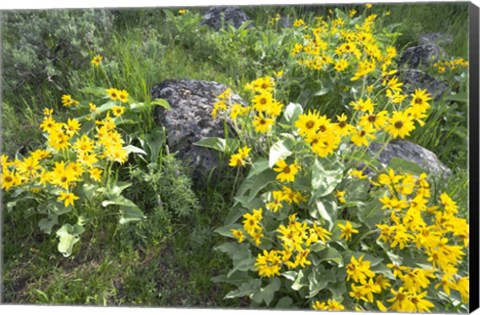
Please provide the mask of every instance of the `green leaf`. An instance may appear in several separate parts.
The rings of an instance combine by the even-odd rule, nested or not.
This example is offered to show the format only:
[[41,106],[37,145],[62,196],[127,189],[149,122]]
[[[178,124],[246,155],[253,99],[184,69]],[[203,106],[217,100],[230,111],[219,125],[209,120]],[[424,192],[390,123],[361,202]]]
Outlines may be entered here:
[[228,152],[227,151],[227,143],[225,139],[217,137],[206,137],[201,139],[197,142],[193,144],[197,146],[213,149],[224,153]]
[[329,270],[325,270],[325,267],[322,265],[316,265],[312,270],[308,277],[309,287],[309,295],[306,297],[310,298],[316,296],[320,291],[324,289],[332,282],[336,282],[336,275]]
[[409,161],[396,157],[392,157],[387,167],[387,168],[391,168],[397,171],[405,172],[410,173],[415,175],[419,175],[424,172],[428,173],[428,172],[418,165],[416,163]]
[[252,279],[246,272],[236,271],[229,276],[225,275],[221,275],[210,278],[213,283],[226,283],[234,285],[238,287],[240,287],[244,282],[248,282]]
[[[132,183],[130,182],[118,182],[111,188],[111,192],[114,196],[118,196],[123,197],[119,195],[122,193],[121,192],[132,185]],[[131,204],[121,198],[116,198],[114,199],[120,202],[126,202],[126,205],[131,205]],[[123,201],[120,201],[121,200]]]
[[310,286],[309,285],[308,278],[305,276],[304,271],[305,270],[300,270],[298,273],[297,277],[291,287],[293,290],[297,291],[304,287]]
[[383,219],[385,218],[384,213],[382,209],[383,204],[376,198],[365,204],[359,204],[358,207],[357,215],[360,221],[366,225],[371,229],[375,229],[377,224],[380,224]]
[[318,253],[319,258],[319,262],[326,261],[333,262],[340,267],[344,266],[343,265],[343,258],[339,252],[334,248],[330,247],[329,247],[324,250]]
[[255,265],[256,259],[255,257],[248,257],[246,258],[241,260],[237,260],[233,265],[233,268],[228,272],[227,276],[230,277],[234,272],[239,271],[246,271],[253,270]]
[[55,233],[59,238],[59,243],[57,247],[59,252],[63,254],[66,257],[70,256],[72,252],[74,245],[80,240],[79,235],[84,232],[84,228],[78,224],[73,226],[69,224],[65,224]]
[[86,87],[79,90],[83,93],[88,94],[90,94],[99,97],[103,97],[107,96],[107,93],[105,88],[99,87]]
[[213,231],[225,237],[234,238],[231,231],[233,229],[239,229],[243,226],[239,224],[230,224],[216,229]]
[[154,105],[163,107],[164,109],[171,110],[171,107],[167,100],[159,98],[157,98],[150,102],[151,105]]
[[54,225],[58,224],[58,216],[54,214],[50,214],[49,213],[48,218],[44,218],[39,221],[38,224],[39,227],[44,233],[49,234],[50,234],[52,229]]
[[289,103],[291,104],[288,104],[284,111],[283,116],[285,118],[286,122],[290,124],[294,123],[303,112],[303,107],[299,104],[293,103]]
[[270,282],[266,287],[262,288],[261,287],[258,291],[254,293],[252,298],[255,302],[259,303],[263,300],[268,307],[272,301],[274,297],[275,292],[279,290],[281,285],[281,281],[278,277],[274,277],[272,278],[271,278],[269,282]]
[[312,187],[314,191],[314,194],[317,198],[325,196],[333,192],[337,186],[341,182],[343,175],[343,166],[339,161],[335,161],[329,165],[328,169],[321,163],[319,159],[316,159],[312,168]]
[[128,145],[122,148],[125,149],[127,153],[128,154],[132,153],[146,155],[148,154],[142,149],[132,145]]
[[445,98],[446,101],[450,101],[466,103],[468,102],[468,96],[467,92],[462,92],[452,95],[450,95]]
[[245,282],[236,290],[229,292],[224,298],[228,299],[247,296],[251,297],[260,287],[261,285],[261,280],[259,279],[252,279],[251,281]]
[[327,94],[330,90],[328,87],[323,87],[312,95],[317,96],[322,96]]
[[281,274],[283,276],[287,279],[291,281],[295,281],[296,278],[298,274],[298,272],[291,270],[290,271],[286,271]]
[[254,162],[251,168],[247,177],[247,179],[252,177],[258,175],[264,171],[268,170],[269,169],[269,165],[267,159],[258,159],[258,160]]
[[97,185],[85,183],[83,186],[83,191],[85,196],[89,201],[93,200],[94,197],[96,192],[97,192]]
[[270,183],[274,182],[276,177],[276,173],[270,169],[268,169],[256,176],[244,180],[239,188],[235,197],[235,201],[240,202],[244,207],[250,208],[248,206],[257,196],[260,191],[266,186]]
[[[92,120],[85,121],[83,122],[81,127],[79,131],[79,134],[81,135],[85,134],[88,134],[88,132],[94,129],[96,125],[95,122],[96,121],[92,119]],[[80,118],[79,120],[81,121]]]
[[102,206],[105,207],[109,206],[110,205],[116,205],[130,207],[138,207],[132,201],[120,195],[114,195],[113,198],[109,199],[110,200],[105,200],[102,202]]
[[146,143],[150,150],[150,161],[153,162],[157,161],[158,157],[159,157],[160,153],[165,145],[165,132],[163,128],[156,128],[146,135],[145,138]]
[[[227,242],[215,248],[215,249],[225,253],[232,259],[232,263],[235,267],[236,264],[240,265],[244,264],[243,261],[252,258],[252,257],[249,245],[248,243],[240,244],[231,242]],[[236,269],[239,270],[241,269]]]
[[315,207],[309,207],[309,212],[312,217],[316,219],[324,218],[329,224],[329,230],[332,230],[335,224],[337,214],[337,210],[338,206],[334,198],[330,196],[319,200],[315,200]]
[[130,103],[129,105],[129,109],[134,112],[140,112],[150,107],[149,104],[143,103]]
[[269,154],[269,162],[268,164],[271,169],[278,161],[284,160],[293,153],[287,148],[286,144],[286,140],[280,140],[273,144],[270,149]]
[[140,221],[146,219],[146,217],[141,209],[140,209],[136,206],[120,206],[120,212],[121,216],[119,222],[121,225],[134,221]]
[[350,263],[351,259],[352,256],[356,258],[357,260],[361,257],[363,256],[363,261],[370,261],[370,267],[372,268],[378,265],[382,262],[383,262],[383,258],[377,257],[372,256],[372,255],[361,252],[347,250],[343,253],[344,255],[344,261]]
[[289,297],[285,296],[287,297],[282,297],[277,303],[275,306],[275,309],[290,309],[292,308],[293,300]]

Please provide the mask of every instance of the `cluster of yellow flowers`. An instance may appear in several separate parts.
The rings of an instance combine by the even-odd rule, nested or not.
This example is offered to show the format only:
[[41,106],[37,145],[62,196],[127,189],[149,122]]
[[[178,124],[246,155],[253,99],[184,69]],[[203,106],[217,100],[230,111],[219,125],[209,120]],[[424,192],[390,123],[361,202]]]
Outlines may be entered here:
[[[307,223],[306,220],[301,223],[297,220],[297,213],[289,215],[289,222],[287,226],[280,224],[277,230],[277,239],[280,243],[280,249],[265,250],[258,254],[255,266],[260,276],[269,277],[280,275],[282,267],[285,266],[289,269],[294,269],[298,267],[305,267],[312,264],[308,257],[310,250],[310,246],[320,242],[324,244],[330,239],[331,232],[321,226],[319,222]],[[263,214],[263,208],[259,209],[254,209],[252,213],[245,213],[243,216],[243,230],[235,229],[231,230],[233,236],[241,243],[245,240],[244,230],[250,236],[257,246],[261,245],[261,240],[264,236],[262,222]],[[301,201],[297,200],[289,200],[298,203]],[[279,192],[284,194],[284,191]]]
[[253,115],[253,119],[252,124],[256,133],[263,134],[270,132],[274,124],[276,119],[281,113],[284,105],[274,98],[273,93],[275,86],[275,82],[273,78],[269,76],[266,76],[255,80],[245,85],[245,90],[254,92],[252,100],[252,106],[244,106],[238,103],[230,104],[230,98],[232,97],[232,93],[230,89],[226,90],[216,98],[220,99],[213,105],[212,116],[215,120],[219,112],[224,111],[229,111],[230,118],[235,122],[237,121],[238,117]]
[[[46,144],[46,149],[38,149],[22,159],[9,160],[8,156],[2,155],[1,162],[2,166],[1,185],[2,189],[7,190],[13,187],[22,186],[29,184],[36,189],[42,189],[49,185],[60,188],[58,200],[64,202],[65,208],[71,205],[80,198],[74,195],[72,190],[79,183],[88,179],[101,183],[103,170],[108,163],[124,163],[128,157],[121,134],[116,130],[116,124],[109,111],[104,118],[95,122],[96,126],[94,130],[90,132],[80,133],[82,125],[78,119],[70,118],[65,123],[56,121],[53,117],[53,109],[45,108],[44,113],[44,118],[39,128],[45,133],[47,139]],[[70,95],[64,95],[61,102],[67,107],[73,104]],[[92,119],[98,111],[95,105],[90,102],[89,107],[93,115],[88,118]]]
[[[380,200],[390,217],[390,223],[377,225],[380,230],[379,241],[389,244],[391,248],[397,247],[401,249],[407,248],[426,257],[431,264],[429,269],[414,268],[406,266],[389,265],[397,279],[404,281],[399,290],[403,294],[391,292],[396,296],[395,302],[389,309],[400,311],[413,311],[411,300],[432,282],[427,278],[437,279],[436,289],[441,286],[446,294],[450,295],[451,289],[459,292],[464,302],[468,302],[468,277],[461,277],[458,273],[458,266],[465,254],[462,249],[468,247],[469,227],[466,220],[457,216],[459,206],[445,193],[440,194],[440,206],[428,206],[431,197],[430,186],[424,173],[417,177],[407,174],[396,174],[392,169],[386,174],[380,174],[377,185],[388,188],[388,191]],[[418,275],[423,273],[424,277]]]
[[426,90],[416,90],[411,96],[411,101],[408,107],[403,110],[394,111],[391,113],[385,110],[376,110],[372,98],[369,97],[355,101],[350,104],[356,112],[355,119],[358,121],[356,126],[347,122],[348,117],[343,113],[337,116],[337,122],[333,122],[324,115],[320,115],[317,111],[311,111],[305,114],[300,115],[294,126],[298,127],[298,132],[311,147],[313,153],[321,157],[325,157],[333,153],[340,145],[342,138],[349,137],[352,143],[357,146],[369,146],[372,140],[376,139],[376,133],[380,132],[384,130],[393,138],[404,138],[409,135],[415,128],[415,122],[422,126],[425,124],[424,120],[427,116],[426,113],[430,106],[428,102],[432,99]]
[[[354,74],[351,78],[353,82],[373,72],[377,69],[381,69],[382,76],[392,74],[390,69],[397,54],[396,49],[392,46],[388,46],[375,32],[375,24],[376,14],[372,14],[364,19],[363,23],[350,26],[350,20],[345,20],[339,17],[337,18],[330,17],[326,20],[321,17],[317,17],[315,21],[315,25],[311,27],[301,23],[303,35],[303,39],[301,43],[296,43],[291,51],[291,56],[295,57],[299,64],[311,69],[326,71],[333,69],[338,73],[342,73],[351,68]],[[351,11],[348,17],[352,18],[357,12]]]
[[444,73],[448,70],[449,71],[453,71],[460,68],[467,68],[469,64],[465,59],[461,58],[457,58],[449,61],[445,60],[434,64],[434,66],[437,70],[440,73]]

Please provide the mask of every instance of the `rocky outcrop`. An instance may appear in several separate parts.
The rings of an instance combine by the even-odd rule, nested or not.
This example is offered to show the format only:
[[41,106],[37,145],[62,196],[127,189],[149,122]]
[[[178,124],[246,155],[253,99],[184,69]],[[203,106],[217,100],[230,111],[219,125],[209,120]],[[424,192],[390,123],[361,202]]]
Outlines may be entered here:
[[399,59],[398,64],[400,66],[408,65],[408,68],[413,69],[417,68],[420,66],[428,66],[428,65],[439,61],[443,54],[443,50],[436,44],[425,44],[408,48],[405,50]]
[[427,73],[433,64],[448,57],[441,45],[452,42],[452,36],[447,35],[440,33],[428,33],[420,36],[418,40],[418,45],[413,47],[407,48],[400,57],[398,61],[400,80],[406,84],[410,89],[405,92],[412,93],[414,89],[426,89],[433,97],[435,101],[439,100],[449,88],[448,83],[440,80]]
[[[179,159],[192,166],[194,181],[202,177],[213,169],[219,165],[219,154],[217,151],[197,146],[193,144],[205,137],[225,137],[224,131],[225,127],[223,120],[213,120],[211,115],[214,103],[217,101],[216,97],[227,89],[227,86],[216,82],[193,80],[167,80],[153,87],[151,91],[152,98],[162,98],[168,101],[172,109],[166,110],[158,108],[156,112],[156,118],[157,122],[166,128],[167,136],[167,142],[171,152],[176,152]],[[245,104],[238,95],[233,94],[232,102]]]
[[[434,153],[414,143],[404,140],[399,139],[390,142],[385,148],[377,157],[377,161],[386,166],[387,166],[394,157],[402,159],[414,163],[432,175],[437,175],[447,177],[451,175],[452,171],[441,162]],[[372,143],[367,150],[367,153],[372,156],[376,156],[383,145],[378,143]]]
[[239,28],[245,22],[249,21],[249,17],[242,10],[237,7],[213,7],[204,14],[201,25],[207,25],[212,28],[218,31],[226,25],[230,24],[234,26],[235,28]]
[[407,93],[413,93],[415,89],[426,89],[432,96],[435,101],[438,101],[448,89],[449,87],[447,83],[439,80],[421,70],[415,69],[405,69],[399,71],[399,76],[401,81],[405,83],[406,85],[411,87]]

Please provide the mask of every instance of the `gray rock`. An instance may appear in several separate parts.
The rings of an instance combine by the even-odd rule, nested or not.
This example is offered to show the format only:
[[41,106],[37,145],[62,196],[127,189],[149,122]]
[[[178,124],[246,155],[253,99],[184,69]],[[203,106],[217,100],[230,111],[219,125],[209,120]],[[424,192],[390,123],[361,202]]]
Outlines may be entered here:
[[242,10],[237,7],[213,7],[204,14],[201,25],[207,25],[212,28],[218,31],[225,25],[230,24],[234,26],[235,28],[239,28],[243,23],[250,20],[248,16]]
[[413,93],[415,89],[426,89],[432,96],[435,101],[439,100],[449,88],[449,86],[446,82],[435,79],[434,77],[420,70],[416,69],[405,69],[399,71],[399,76],[401,81],[410,86],[410,90],[406,93]]
[[[451,175],[452,171],[441,162],[434,153],[414,143],[405,140],[397,139],[398,140],[391,141],[382,152],[378,156],[376,160],[385,166],[389,164],[390,160],[395,157],[414,163],[431,174],[442,176],[445,178]],[[375,142],[368,147],[367,152],[369,155],[374,156],[379,152],[383,145]]]
[[399,66],[406,66],[411,69],[415,69],[421,66],[427,66],[434,63],[439,61],[444,54],[443,50],[436,44],[430,44],[432,43],[411,47],[406,49],[401,56],[398,61]]
[[[226,90],[227,86],[216,82],[212,82],[195,80],[167,80],[153,87],[151,91],[152,98],[162,98],[167,100],[171,106],[172,110],[166,110],[158,108],[156,112],[156,118],[157,122],[165,127],[167,132],[167,142],[172,153],[177,151],[177,157],[181,160],[185,162],[193,168],[193,179],[196,181],[218,166],[219,162],[219,154],[217,151],[193,145],[198,141],[204,137],[219,137],[224,138],[224,124],[223,120],[213,120],[211,114],[217,96]],[[232,101],[243,104],[246,104],[238,95],[233,94]]]

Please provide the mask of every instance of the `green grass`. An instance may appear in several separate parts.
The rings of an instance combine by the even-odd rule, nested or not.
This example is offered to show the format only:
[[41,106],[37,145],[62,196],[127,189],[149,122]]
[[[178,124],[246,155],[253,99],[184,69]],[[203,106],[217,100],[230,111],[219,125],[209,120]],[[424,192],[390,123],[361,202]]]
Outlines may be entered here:
[[[97,222],[99,234],[89,234],[71,258],[64,258],[57,253],[55,235],[46,235],[38,231],[39,215],[32,214],[25,219],[24,213],[7,211],[3,213],[4,249],[3,303],[123,305],[182,306],[223,307],[238,306],[239,301],[222,299],[231,288],[210,282],[211,277],[228,272],[230,259],[213,249],[224,241],[213,230],[221,225],[230,207],[234,178],[230,175],[220,181],[212,179],[203,188],[197,187],[194,191],[200,203],[199,210],[184,218],[165,211],[148,210],[154,220],[137,229],[133,226],[121,227],[115,222],[107,220]],[[73,82],[70,91],[59,91],[49,82],[27,88],[16,97],[4,98],[2,111],[3,131],[3,152],[13,156],[16,152],[30,150],[44,141],[37,127],[41,121],[43,108],[52,107],[62,115],[67,115],[60,105],[60,96],[88,86],[116,87],[127,90],[138,101],[150,101],[150,88],[166,79],[194,79],[221,82],[240,93],[242,85],[257,76],[267,74],[261,71],[276,69],[277,64],[273,64],[277,51],[261,62],[255,49],[240,50],[241,46],[253,45],[259,39],[236,34],[230,49],[218,34],[186,33],[180,38],[178,29],[166,24],[166,17],[161,9],[122,11],[118,18],[108,46],[104,48],[104,72],[87,66],[83,69],[71,69],[80,72],[78,81]],[[448,166],[454,169],[454,174],[443,186],[466,212],[468,179],[466,166],[466,110],[463,103],[456,109],[447,104],[440,104],[426,127],[412,136],[413,140],[437,153]],[[438,31],[453,35],[453,42],[443,47],[450,55],[466,57],[466,4],[451,4],[380,5],[373,7],[374,12],[387,8],[391,11],[389,23],[403,22],[400,30],[403,35],[398,39],[399,48],[414,43],[421,34]],[[278,9],[265,7],[265,12],[247,9],[247,13],[258,23],[265,23]],[[305,8],[286,8],[277,11],[294,19],[310,12]],[[147,132],[155,126],[152,115],[146,117],[143,126]],[[140,233],[147,229],[155,229],[154,240]],[[277,32],[269,26],[264,26],[267,32]],[[234,45],[236,40],[243,40],[242,45]],[[321,8],[317,12],[328,11]]]

